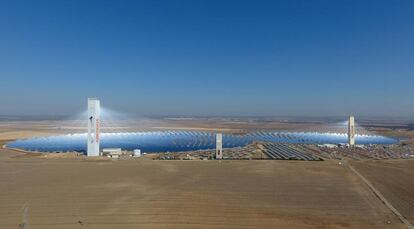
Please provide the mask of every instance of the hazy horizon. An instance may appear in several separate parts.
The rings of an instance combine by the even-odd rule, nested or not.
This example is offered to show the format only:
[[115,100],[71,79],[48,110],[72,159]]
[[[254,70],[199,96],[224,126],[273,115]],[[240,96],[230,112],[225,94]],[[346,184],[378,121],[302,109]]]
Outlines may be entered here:
[[269,117],[345,117],[351,114],[362,117],[414,117],[413,89],[414,79],[414,1],[408,1],[242,1],[45,1],[4,1],[0,2],[0,98],[0,116],[73,115],[86,109],[88,96],[100,98],[103,106],[125,113],[144,116]]
[[[345,121],[347,120],[348,116],[214,116],[200,115],[196,116],[184,115],[137,115],[124,113],[124,114],[117,115],[110,117],[112,122],[156,120],[170,120],[174,121],[197,120],[206,120],[229,121],[233,120],[263,122],[275,122],[273,121],[298,123],[302,122],[306,123],[310,122],[321,123],[335,123]],[[86,120],[86,116],[84,117],[78,113],[77,115],[4,115],[0,115],[0,122],[3,121],[65,121]],[[377,124],[394,123],[410,125],[414,125],[414,117],[406,116],[394,117],[388,116],[356,116],[356,121],[363,123],[370,123],[372,122]],[[105,114],[101,119],[106,119]]]

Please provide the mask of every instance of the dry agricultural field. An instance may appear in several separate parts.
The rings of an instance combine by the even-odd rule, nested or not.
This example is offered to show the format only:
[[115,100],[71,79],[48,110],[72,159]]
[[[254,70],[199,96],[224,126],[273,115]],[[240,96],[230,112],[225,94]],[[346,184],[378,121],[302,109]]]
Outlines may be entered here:
[[120,161],[107,161],[76,159],[44,159],[33,157],[5,157],[0,160],[0,228],[16,228],[21,221],[23,204],[29,206],[28,217],[30,228],[74,228],[83,226],[89,228],[271,228],[400,228],[404,226],[349,169],[332,162],[246,161],[149,161],[142,160]]

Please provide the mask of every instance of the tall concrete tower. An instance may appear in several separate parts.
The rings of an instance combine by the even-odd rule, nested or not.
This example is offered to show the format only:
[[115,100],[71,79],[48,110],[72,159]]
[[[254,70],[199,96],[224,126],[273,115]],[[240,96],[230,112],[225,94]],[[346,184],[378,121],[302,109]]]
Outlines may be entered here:
[[355,126],[354,116],[350,116],[348,122],[348,142],[349,146],[354,146],[355,144],[355,137],[356,133]]
[[100,154],[100,101],[97,99],[93,98],[89,98],[88,101],[88,131],[87,142],[88,140],[87,147],[87,156],[99,156]]
[[222,135],[221,133],[217,133],[216,136],[216,159],[222,160],[221,159],[223,158],[222,145]]

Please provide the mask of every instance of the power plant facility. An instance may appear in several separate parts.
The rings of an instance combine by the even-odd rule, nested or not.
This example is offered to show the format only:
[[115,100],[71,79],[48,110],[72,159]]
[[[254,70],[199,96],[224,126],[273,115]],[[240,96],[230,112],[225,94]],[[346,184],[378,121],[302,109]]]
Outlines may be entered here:
[[219,160],[223,159],[222,145],[223,145],[222,139],[222,135],[221,133],[217,133],[216,136],[216,156],[215,154],[216,159],[220,159]]
[[93,98],[89,98],[88,101],[88,124],[87,145],[87,156],[100,156],[100,100]]
[[[312,131],[305,132],[261,130],[250,131],[243,134],[224,133],[216,133],[209,131],[179,130],[145,131],[129,132],[125,131],[101,133],[101,121],[100,117],[101,111],[100,100],[93,98],[88,98],[87,123],[88,133],[77,133],[43,137],[36,137],[25,139],[21,139],[8,143],[6,147],[38,152],[82,152],[89,156],[102,156],[100,148],[109,149],[119,149],[124,154],[128,154],[134,157],[139,157],[143,154],[149,153],[172,152],[181,152],[203,150],[212,150],[212,157],[219,160],[224,158],[223,154],[223,147],[227,149],[241,147],[245,147],[256,142],[280,143],[291,144],[337,145],[346,144],[352,147],[358,140],[358,144],[365,145],[379,144],[386,145],[393,144],[399,141],[395,139],[378,135],[373,135],[361,133],[357,136],[356,132],[355,121],[353,116],[348,117],[348,129],[344,128],[342,121],[341,125],[342,131],[333,132],[327,131],[324,132]],[[274,150],[273,145],[269,151]]]
[[[140,149],[142,153],[175,152],[180,152],[210,149],[215,150],[214,154],[220,154],[220,149],[227,148],[244,147],[255,142],[267,142],[297,144],[332,144],[336,145],[349,143],[348,133],[334,133],[273,131],[254,131],[248,132],[242,135],[229,133],[223,134],[219,137],[215,133],[207,131],[179,130],[151,131],[123,132],[117,132],[99,133],[100,129],[100,121],[88,120],[90,128],[87,133],[64,134],[52,136],[36,137],[16,140],[7,144],[7,147],[38,152],[83,152],[90,156],[98,156],[100,151],[98,147],[107,148],[121,148],[126,151],[132,151],[136,149]],[[354,134],[353,141],[361,145],[369,145],[376,144],[385,145],[394,144],[399,141],[389,137],[378,135],[372,135]],[[98,125],[98,131],[96,131],[96,125]]]
[[350,147],[351,145],[351,147],[355,145],[355,134],[356,136],[355,123],[354,116],[350,116],[348,122],[348,143]]

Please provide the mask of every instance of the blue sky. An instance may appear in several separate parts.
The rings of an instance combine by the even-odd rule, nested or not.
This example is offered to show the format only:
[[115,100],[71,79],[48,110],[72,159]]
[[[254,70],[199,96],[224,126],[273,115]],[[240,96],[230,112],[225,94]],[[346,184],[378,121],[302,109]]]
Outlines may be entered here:
[[85,109],[87,97],[100,97],[104,106],[123,112],[145,115],[252,115],[278,116],[285,115],[305,116],[356,115],[379,116],[414,116],[414,0],[374,1],[329,0],[323,1],[215,1],[211,0],[126,1],[23,1],[1,0],[0,8],[0,114],[71,114]]

